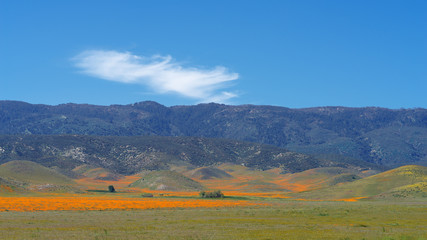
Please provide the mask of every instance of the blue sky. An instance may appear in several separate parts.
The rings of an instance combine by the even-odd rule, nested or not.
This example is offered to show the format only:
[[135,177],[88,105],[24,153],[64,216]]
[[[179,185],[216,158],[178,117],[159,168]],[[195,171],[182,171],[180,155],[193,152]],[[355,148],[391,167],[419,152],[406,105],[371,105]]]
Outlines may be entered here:
[[352,107],[375,106],[394,108],[427,107],[427,0],[387,1],[316,1],[127,1],[38,1],[0,0],[0,100],[17,100],[40,104],[83,103],[106,105],[125,104],[148,100],[153,100],[168,106],[194,104],[211,101],[232,104],[276,105],[295,108],[319,106],[348,106]]

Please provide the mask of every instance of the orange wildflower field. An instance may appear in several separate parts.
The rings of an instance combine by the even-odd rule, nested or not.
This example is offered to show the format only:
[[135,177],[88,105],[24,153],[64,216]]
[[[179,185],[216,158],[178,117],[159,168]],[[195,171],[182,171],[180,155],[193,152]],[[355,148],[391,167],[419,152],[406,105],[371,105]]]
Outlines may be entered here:
[[97,196],[48,196],[44,197],[0,197],[0,212],[9,211],[19,211],[23,212],[30,211],[47,211],[70,210],[82,211],[91,210],[121,210],[144,209],[171,208],[201,208],[224,207],[251,206],[260,205],[265,205],[262,204],[239,200],[220,200],[198,199],[177,199],[155,198],[143,198],[121,197]]

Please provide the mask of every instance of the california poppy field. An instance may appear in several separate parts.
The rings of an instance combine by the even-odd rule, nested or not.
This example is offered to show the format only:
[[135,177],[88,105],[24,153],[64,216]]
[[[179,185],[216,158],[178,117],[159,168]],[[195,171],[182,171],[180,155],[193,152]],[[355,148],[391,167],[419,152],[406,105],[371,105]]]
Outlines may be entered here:
[[147,198],[114,197],[98,196],[94,197],[80,196],[72,195],[70,196],[58,196],[36,197],[0,197],[0,212],[9,211],[27,212],[38,211],[66,211],[70,210],[77,211],[90,211],[97,210],[101,211],[106,210],[140,210],[147,209],[170,208],[198,208],[227,207],[248,206],[263,205],[246,201],[236,200],[228,200],[218,201],[206,199],[181,199],[159,198],[161,199]]

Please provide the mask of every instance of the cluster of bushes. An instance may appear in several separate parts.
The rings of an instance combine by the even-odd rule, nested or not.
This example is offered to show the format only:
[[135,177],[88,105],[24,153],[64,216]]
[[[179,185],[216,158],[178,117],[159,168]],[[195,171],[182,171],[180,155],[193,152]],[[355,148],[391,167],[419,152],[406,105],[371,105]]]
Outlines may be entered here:
[[154,195],[150,193],[145,193],[145,192],[141,194],[141,197],[154,197]]
[[207,192],[203,191],[199,193],[199,196],[203,198],[223,198],[224,196],[224,194],[219,190],[215,190],[217,191]]

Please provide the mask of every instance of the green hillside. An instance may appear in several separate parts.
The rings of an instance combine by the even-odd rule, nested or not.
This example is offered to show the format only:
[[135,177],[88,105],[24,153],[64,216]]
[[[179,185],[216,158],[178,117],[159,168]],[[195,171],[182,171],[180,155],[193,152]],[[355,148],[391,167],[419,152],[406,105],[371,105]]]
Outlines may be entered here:
[[188,175],[192,178],[200,179],[202,180],[215,179],[232,178],[234,176],[232,176],[225,171],[214,167],[201,167],[203,168],[198,168],[191,171],[186,175]]
[[426,190],[425,185],[427,182],[427,167],[412,165],[408,165],[391,170],[368,177],[348,183],[343,183],[327,188],[294,194],[292,196],[309,199],[336,199],[359,198],[366,198],[382,196],[393,196],[394,192],[396,196],[400,193],[406,192],[407,196],[414,194],[420,196],[425,195]]
[[[7,179],[9,184],[4,184],[13,188],[19,189],[25,189],[33,191],[66,191],[70,190],[75,191],[74,187],[77,187],[73,180],[51,169],[45,167],[39,164],[29,161],[11,161],[0,165],[0,178]],[[13,184],[11,187],[11,183]]]
[[15,180],[35,184],[46,184],[50,183],[55,184],[73,184],[73,181],[67,177],[41,165],[30,161],[17,161],[11,161],[0,165],[0,176],[2,176],[15,179]]
[[113,173],[106,169],[92,166],[85,164],[82,165],[77,167],[72,170],[72,172],[76,174],[79,178],[84,177],[91,178],[97,180],[103,180],[114,181],[118,180],[123,177],[122,175]]
[[144,174],[142,178],[133,183],[129,185],[129,187],[140,188],[147,188],[153,190],[180,191],[199,191],[205,188],[199,183],[181,174],[174,171],[168,171],[162,170],[164,171],[154,171]]

